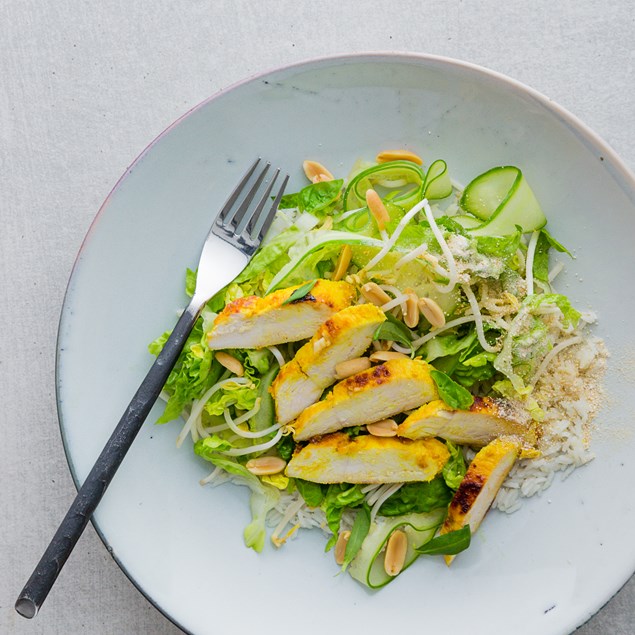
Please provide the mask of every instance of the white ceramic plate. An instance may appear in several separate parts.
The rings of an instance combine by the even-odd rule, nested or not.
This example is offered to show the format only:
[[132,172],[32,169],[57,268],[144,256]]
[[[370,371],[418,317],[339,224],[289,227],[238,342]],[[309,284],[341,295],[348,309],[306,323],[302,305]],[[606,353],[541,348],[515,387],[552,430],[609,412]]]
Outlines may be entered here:
[[396,628],[495,634],[566,633],[583,623],[615,593],[635,569],[635,510],[632,499],[635,465],[633,366],[625,363],[635,344],[631,317],[635,312],[631,275],[635,270],[635,180],[611,150],[576,119],[534,91],[496,73],[448,59],[410,55],[367,55],[314,61],[267,73],[232,87],[194,109],[159,137],[139,158],[107,198],[83,246],[69,284],[60,327],[57,376],[60,419],[69,462],[76,481],[81,483],[151,362],[145,345],[174,322],[175,311],[184,305],[183,278],[185,266],[195,266],[201,241],[227,191],[257,154],[292,172],[290,191],[302,184],[301,160],[315,157],[343,176],[357,157],[372,158],[377,150],[408,145],[427,159],[445,158],[455,179],[464,182],[497,163],[521,166],[545,210],[553,233],[579,255],[560,284],[580,307],[596,309],[601,322],[597,330],[613,353],[607,378],[607,397],[592,444],[598,458],[510,516],[491,512],[470,547],[448,570],[440,559],[423,559],[380,593],[372,593],[338,572],[319,532],[304,532],[279,552],[269,545],[261,556],[243,547],[242,531],[249,518],[246,491],[238,487],[201,488],[197,481],[210,470],[187,449],[174,449],[179,425],[153,426],[160,409],[156,407],[95,514],[95,525],[122,567],[152,602],[183,628],[195,633],[274,632],[289,628],[305,633],[342,632],[387,633]]

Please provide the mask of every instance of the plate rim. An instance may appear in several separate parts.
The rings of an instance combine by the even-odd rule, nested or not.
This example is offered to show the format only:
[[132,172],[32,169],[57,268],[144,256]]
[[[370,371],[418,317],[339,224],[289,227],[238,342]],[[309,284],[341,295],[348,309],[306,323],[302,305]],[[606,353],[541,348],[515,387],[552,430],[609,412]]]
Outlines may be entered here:
[[[447,56],[407,51],[370,51],[311,57],[287,64],[268,68],[248,75],[218,90],[189,109],[167,126],[145,146],[117,180],[99,207],[82,240],[72,265],[62,300],[55,345],[55,389],[57,418],[65,457],[76,491],[81,486],[69,448],[62,411],[60,393],[61,336],[72,287],[80,265],[81,257],[89,243],[101,216],[107,207],[112,197],[137,166],[152,149],[158,143],[183,121],[202,108],[238,88],[274,74],[301,68],[319,67],[323,65],[368,62],[418,63],[424,65],[432,64],[465,70],[486,77],[535,100],[548,111],[555,115],[582,143],[594,151],[600,151],[598,158],[615,182],[631,201],[635,202],[635,173],[612,147],[604,139],[577,116],[543,93],[512,77],[479,64]],[[91,515],[90,522],[109,554],[128,579],[150,604],[174,625],[188,635],[195,635],[157,603],[150,594],[136,580],[116,554],[95,518]],[[597,606],[585,621],[576,626],[576,630],[593,618],[626,584],[635,573],[635,561],[631,573],[617,585],[607,599]]]

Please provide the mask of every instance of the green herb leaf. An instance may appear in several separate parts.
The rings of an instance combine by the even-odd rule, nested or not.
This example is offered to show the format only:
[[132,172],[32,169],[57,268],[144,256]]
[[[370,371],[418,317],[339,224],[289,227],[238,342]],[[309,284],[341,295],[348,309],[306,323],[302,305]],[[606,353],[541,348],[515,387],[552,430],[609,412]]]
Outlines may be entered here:
[[324,216],[329,212],[328,208],[338,200],[343,186],[343,179],[335,179],[337,180],[319,182],[307,186],[298,192],[285,195],[282,198],[279,207],[281,209],[297,208],[301,212],[307,212],[315,215],[319,217]]
[[462,451],[459,447],[450,441],[446,441],[446,446],[450,453],[450,457],[442,469],[442,476],[447,486],[453,490],[457,490],[465,475],[467,469]]
[[432,370],[431,375],[437,386],[441,399],[449,406],[454,409],[468,409],[472,404],[474,400],[473,396],[463,387],[442,372],[437,370]]
[[399,320],[389,313],[386,313],[387,320],[378,326],[373,336],[373,341],[382,340],[388,340],[395,341],[402,345],[402,346],[411,347],[412,336],[409,330],[404,323]]
[[343,186],[343,179],[337,179],[330,181],[323,181],[307,186],[300,191],[298,197],[298,207],[301,211],[313,214],[319,217],[319,212],[323,212],[338,199]]
[[298,288],[291,294],[289,298],[282,303],[282,305],[285,305],[301,300],[307,296],[313,288],[317,282],[317,279],[308,282]]
[[567,254],[573,258],[573,256],[570,251],[543,229],[541,231],[537,242],[534,256],[533,271],[534,278],[544,282],[548,283],[549,263],[549,249],[553,247],[556,251]]
[[276,449],[279,455],[283,460],[288,461],[290,460],[295,448],[295,443],[293,440],[292,435],[287,435],[282,437],[276,445]]
[[324,490],[320,484],[297,478],[295,480],[296,487],[309,507],[317,507],[321,504],[325,497],[325,493]]
[[545,234],[541,232],[538,238],[534,254],[533,267],[533,274],[534,278],[543,282],[548,283],[549,263],[549,257],[550,243]]
[[550,234],[547,230],[543,229],[542,228],[541,233],[547,240],[552,248],[559,252],[568,254],[571,258],[575,258],[574,257],[571,252],[552,236]]
[[355,557],[361,548],[364,540],[369,532],[371,522],[370,519],[370,510],[367,504],[363,504],[356,516],[352,527],[350,536],[346,546],[344,562],[343,561],[342,570],[346,569],[350,563]]
[[455,555],[465,550],[470,546],[471,540],[471,532],[468,524],[460,529],[436,537],[431,540],[415,550],[420,554],[429,555]]

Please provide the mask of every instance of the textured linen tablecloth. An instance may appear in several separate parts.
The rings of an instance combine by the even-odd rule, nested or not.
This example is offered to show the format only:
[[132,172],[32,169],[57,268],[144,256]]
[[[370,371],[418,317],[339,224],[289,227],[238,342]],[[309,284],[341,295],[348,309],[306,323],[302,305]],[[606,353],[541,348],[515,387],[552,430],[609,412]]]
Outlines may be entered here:
[[[175,634],[181,632],[148,603],[121,572],[89,525],[38,618],[30,623],[16,615],[12,604],[74,495],[57,424],[54,388],[55,338],[65,286],[82,239],[103,199],[136,155],[174,119],[216,91],[255,72],[315,56],[366,51],[411,51],[450,56],[485,66],[527,83],[573,112],[610,143],[632,169],[635,165],[633,118],[635,113],[634,24],[632,1],[508,0],[504,2],[405,0],[350,2],[279,0],[270,2],[157,0],[153,2],[56,0],[0,0],[0,312],[0,385],[2,420],[0,451],[0,633],[91,634],[130,633]],[[577,632],[581,635],[630,635],[635,632],[635,585],[633,578],[611,602]]]

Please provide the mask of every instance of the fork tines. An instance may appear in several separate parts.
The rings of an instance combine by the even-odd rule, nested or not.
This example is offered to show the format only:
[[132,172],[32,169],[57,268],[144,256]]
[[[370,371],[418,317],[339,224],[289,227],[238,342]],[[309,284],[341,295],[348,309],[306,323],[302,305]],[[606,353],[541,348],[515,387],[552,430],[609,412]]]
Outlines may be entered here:
[[[276,170],[256,205],[251,205],[262,186],[270,166],[269,161],[252,179],[261,160],[259,157],[251,166],[230,195],[214,223],[213,233],[235,246],[245,253],[251,255],[261,243],[272,222],[285,189],[289,177],[286,174],[273,200],[267,209],[267,203],[271,202],[273,188],[280,173],[280,169]],[[237,203],[242,194],[242,200]]]

